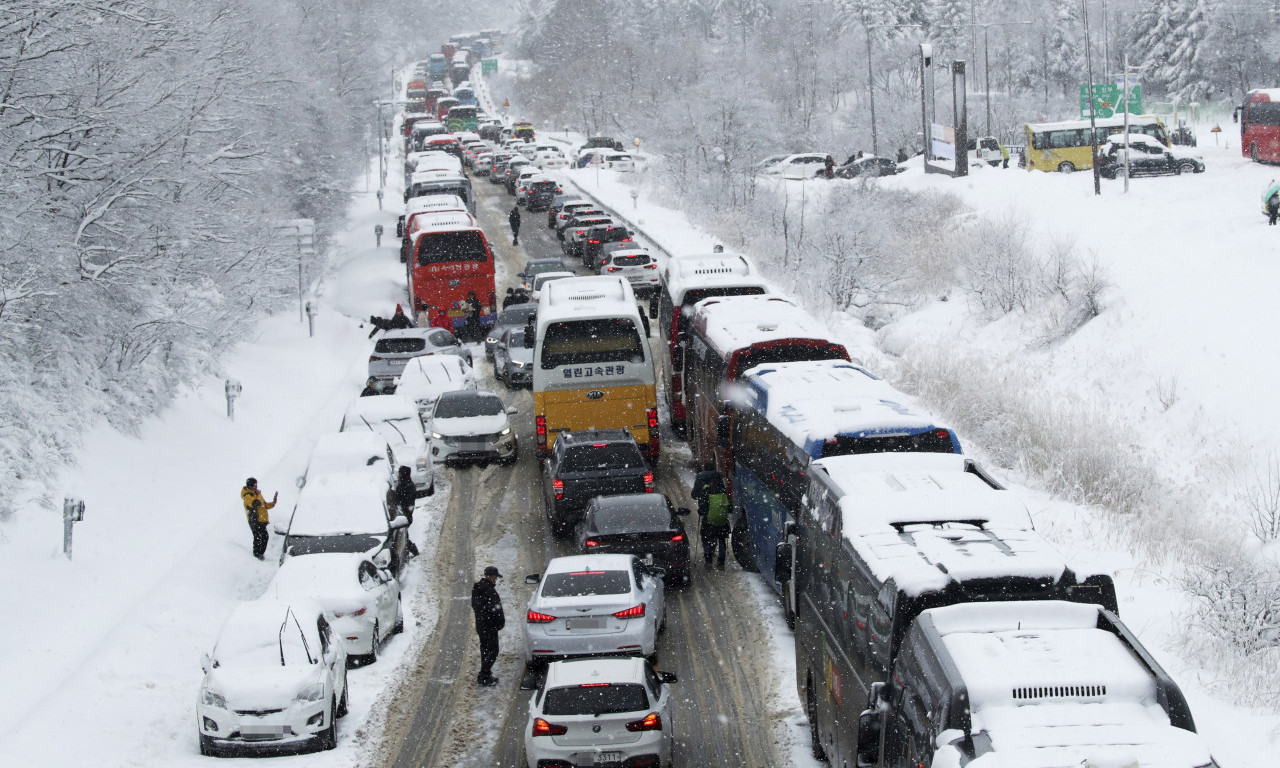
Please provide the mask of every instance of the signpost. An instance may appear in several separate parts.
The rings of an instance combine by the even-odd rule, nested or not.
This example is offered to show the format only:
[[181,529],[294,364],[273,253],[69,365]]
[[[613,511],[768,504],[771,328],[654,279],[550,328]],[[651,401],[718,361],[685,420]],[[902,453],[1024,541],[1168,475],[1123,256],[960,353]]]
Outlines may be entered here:
[[1088,119],[1091,115],[1091,107],[1096,103],[1096,112],[1092,116],[1100,119],[1113,117],[1126,111],[1132,114],[1142,114],[1142,88],[1140,83],[1129,83],[1127,100],[1124,94],[1123,80],[1116,83],[1106,83],[1080,86],[1080,119]]
[[497,58],[486,58],[481,61],[482,76],[487,76],[498,73],[498,62]]

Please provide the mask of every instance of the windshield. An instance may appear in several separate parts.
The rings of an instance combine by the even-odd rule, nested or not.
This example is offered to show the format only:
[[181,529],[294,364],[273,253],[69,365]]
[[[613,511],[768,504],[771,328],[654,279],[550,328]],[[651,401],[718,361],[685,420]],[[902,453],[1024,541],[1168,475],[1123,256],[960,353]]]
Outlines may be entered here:
[[329,536],[288,536],[286,554],[290,556],[298,556],[323,553],[357,553],[368,552],[378,549],[382,544],[382,537],[366,534],[349,534]]
[[627,684],[610,684],[606,683],[550,689],[546,693],[542,714],[555,716],[578,715],[597,715],[643,711],[649,708],[648,698],[642,685],[633,683]]
[[435,418],[462,418],[478,416],[489,416],[498,415],[504,412],[502,401],[497,396],[466,393],[445,393],[437,402],[434,414]]
[[508,333],[507,341],[506,343],[508,347],[520,348],[523,347],[525,335],[523,328],[519,330],[513,330]]
[[422,266],[438,263],[453,262],[488,262],[483,235],[475,231],[462,231],[427,234],[422,235],[418,247],[418,256],[417,265]]
[[375,352],[387,354],[406,354],[424,351],[427,345],[423,338],[401,337],[403,338],[382,338],[375,344]]
[[502,326],[523,326],[526,322],[528,318],[536,314],[537,304],[526,303],[503,311],[499,316],[497,321],[497,325]]
[[637,468],[644,465],[644,459],[635,443],[617,442],[577,446],[567,449],[561,467],[563,472],[582,472]]
[[622,362],[643,363],[645,358],[640,334],[630,318],[606,318],[600,319],[572,321],[549,324],[542,340],[541,367],[545,370],[567,365]]
[[359,417],[347,421],[345,432],[354,429],[368,429],[391,444],[406,444],[423,435],[420,421],[416,415],[410,416],[376,419],[365,417]]
[[525,271],[526,277],[532,277],[542,273],[566,271],[562,262],[557,261],[553,262],[543,262],[533,263],[528,266]]
[[308,665],[313,663],[310,651],[320,649],[309,649],[294,614],[282,610],[280,614],[281,624],[243,627],[220,638],[214,654],[219,666],[244,667],[276,667],[286,665]]
[[628,571],[605,571],[601,570],[549,574],[543,579],[542,597],[567,597],[625,594],[631,593],[631,584]]

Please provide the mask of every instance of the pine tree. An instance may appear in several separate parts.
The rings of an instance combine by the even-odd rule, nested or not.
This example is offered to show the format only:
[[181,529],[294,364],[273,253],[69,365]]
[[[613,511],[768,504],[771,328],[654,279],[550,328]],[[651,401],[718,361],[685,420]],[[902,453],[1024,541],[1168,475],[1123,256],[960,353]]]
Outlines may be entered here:
[[1209,33],[1209,27],[1206,0],[1147,0],[1135,19],[1129,37],[1130,58],[1137,61],[1145,88],[1182,100],[1195,98],[1204,92],[1204,64],[1201,59],[1202,47]]

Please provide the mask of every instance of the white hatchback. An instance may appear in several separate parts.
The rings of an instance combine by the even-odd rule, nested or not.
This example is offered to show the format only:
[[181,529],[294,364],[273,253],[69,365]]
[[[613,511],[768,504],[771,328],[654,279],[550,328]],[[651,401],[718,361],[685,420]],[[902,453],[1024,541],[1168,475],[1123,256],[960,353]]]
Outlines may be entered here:
[[578,659],[551,663],[541,687],[530,697],[524,742],[528,768],[605,765],[672,766],[674,728],[670,684],[678,682],[675,674],[656,672],[642,658],[621,659]]
[[638,248],[629,250],[619,250],[608,254],[609,261],[601,266],[600,273],[625,277],[631,285],[636,296],[641,297],[651,295],[658,290],[660,282],[659,272],[656,259],[643,249]]
[[530,575],[525,582],[539,585],[528,601],[524,631],[524,661],[529,662],[578,656],[631,655],[656,658],[657,635],[665,629],[664,570],[643,564],[634,554],[604,554],[552,558],[543,575]]
[[484,466],[492,459],[506,465],[516,462],[518,455],[518,442],[508,417],[517,413],[517,408],[506,408],[496,393],[488,390],[443,393],[435,402],[429,421],[432,445],[431,451],[434,461],[450,463],[477,462]]

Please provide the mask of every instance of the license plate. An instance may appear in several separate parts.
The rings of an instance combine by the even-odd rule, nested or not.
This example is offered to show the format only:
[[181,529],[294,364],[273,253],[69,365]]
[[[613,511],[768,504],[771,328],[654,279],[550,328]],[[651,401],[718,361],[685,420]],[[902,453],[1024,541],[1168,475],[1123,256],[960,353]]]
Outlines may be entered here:
[[485,441],[464,440],[459,442],[459,449],[466,451],[478,451],[483,450],[487,447]]
[[578,619],[570,619],[566,620],[566,628],[570,630],[579,629],[602,629],[606,626],[603,618],[580,618]]
[[609,752],[601,752],[596,755],[594,765],[605,765],[621,763],[624,758],[624,753],[615,751]]

